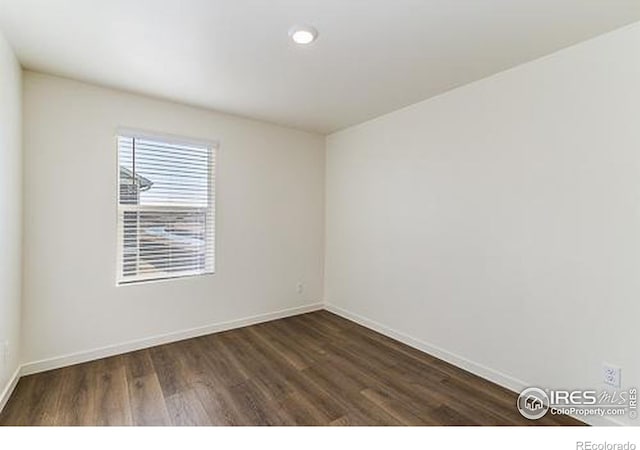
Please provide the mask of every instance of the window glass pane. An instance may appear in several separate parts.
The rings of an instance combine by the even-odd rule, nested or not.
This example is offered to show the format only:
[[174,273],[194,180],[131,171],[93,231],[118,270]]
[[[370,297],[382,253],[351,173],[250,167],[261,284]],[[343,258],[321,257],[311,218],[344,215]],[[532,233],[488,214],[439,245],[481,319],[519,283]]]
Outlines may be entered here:
[[139,204],[137,183],[134,182],[133,151],[132,138],[118,137],[118,146],[119,150],[118,154],[119,170],[119,198],[120,204]]
[[135,162],[136,174],[140,187],[140,205],[173,205],[199,207],[206,207],[208,203],[208,180],[209,176],[208,149],[173,145],[147,140],[135,140]]
[[143,212],[124,212],[124,233],[123,276],[134,276],[139,274],[154,273],[161,277],[168,275],[174,272],[193,271],[205,271],[207,267],[207,252],[213,249],[207,245],[207,210],[181,211],[183,212],[147,210]]

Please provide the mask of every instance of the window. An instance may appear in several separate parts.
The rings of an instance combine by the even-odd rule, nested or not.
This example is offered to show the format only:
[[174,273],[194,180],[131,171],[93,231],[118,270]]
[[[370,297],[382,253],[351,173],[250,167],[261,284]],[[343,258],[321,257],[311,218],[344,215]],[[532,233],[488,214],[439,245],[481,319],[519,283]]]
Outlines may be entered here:
[[118,152],[118,269],[117,284],[214,273],[214,187],[215,149],[213,145],[196,144],[168,139],[122,134],[117,138]]

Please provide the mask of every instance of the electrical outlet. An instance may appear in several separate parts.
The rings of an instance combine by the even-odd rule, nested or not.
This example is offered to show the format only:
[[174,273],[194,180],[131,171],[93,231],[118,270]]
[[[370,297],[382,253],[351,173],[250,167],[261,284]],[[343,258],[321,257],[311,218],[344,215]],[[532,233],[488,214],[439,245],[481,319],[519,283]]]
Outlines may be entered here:
[[304,289],[304,284],[302,282],[298,282],[296,286],[296,292],[299,294],[303,293]]
[[616,366],[611,365],[607,363],[603,363],[603,381],[605,384],[619,388],[621,387],[621,368]]

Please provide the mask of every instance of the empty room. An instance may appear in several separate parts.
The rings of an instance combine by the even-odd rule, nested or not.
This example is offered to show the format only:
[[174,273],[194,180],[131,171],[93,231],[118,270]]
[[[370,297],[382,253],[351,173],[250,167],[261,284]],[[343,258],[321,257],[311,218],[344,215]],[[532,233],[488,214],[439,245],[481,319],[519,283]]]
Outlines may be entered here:
[[339,428],[378,445],[408,426],[418,426],[422,437],[479,445],[483,429],[500,438],[551,446],[554,429],[570,438],[565,448],[632,449],[639,445],[636,390],[640,385],[637,324],[640,317],[640,0],[0,0],[0,426],[0,435],[47,439],[47,427],[114,426],[108,430],[194,430],[272,430],[284,446],[297,425],[321,439]]

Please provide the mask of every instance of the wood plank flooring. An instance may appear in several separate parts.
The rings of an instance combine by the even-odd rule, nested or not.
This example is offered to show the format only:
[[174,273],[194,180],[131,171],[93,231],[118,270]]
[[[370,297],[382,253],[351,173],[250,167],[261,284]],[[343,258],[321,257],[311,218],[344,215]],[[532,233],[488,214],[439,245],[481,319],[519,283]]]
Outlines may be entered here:
[[530,421],[520,416],[515,406],[516,394],[426,354],[325,311],[319,311],[262,324],[187,340],[29,376],[22,378],[0,417],[0,425],[577,425],[582,424],[568,417],[548,415],[539,421]]

